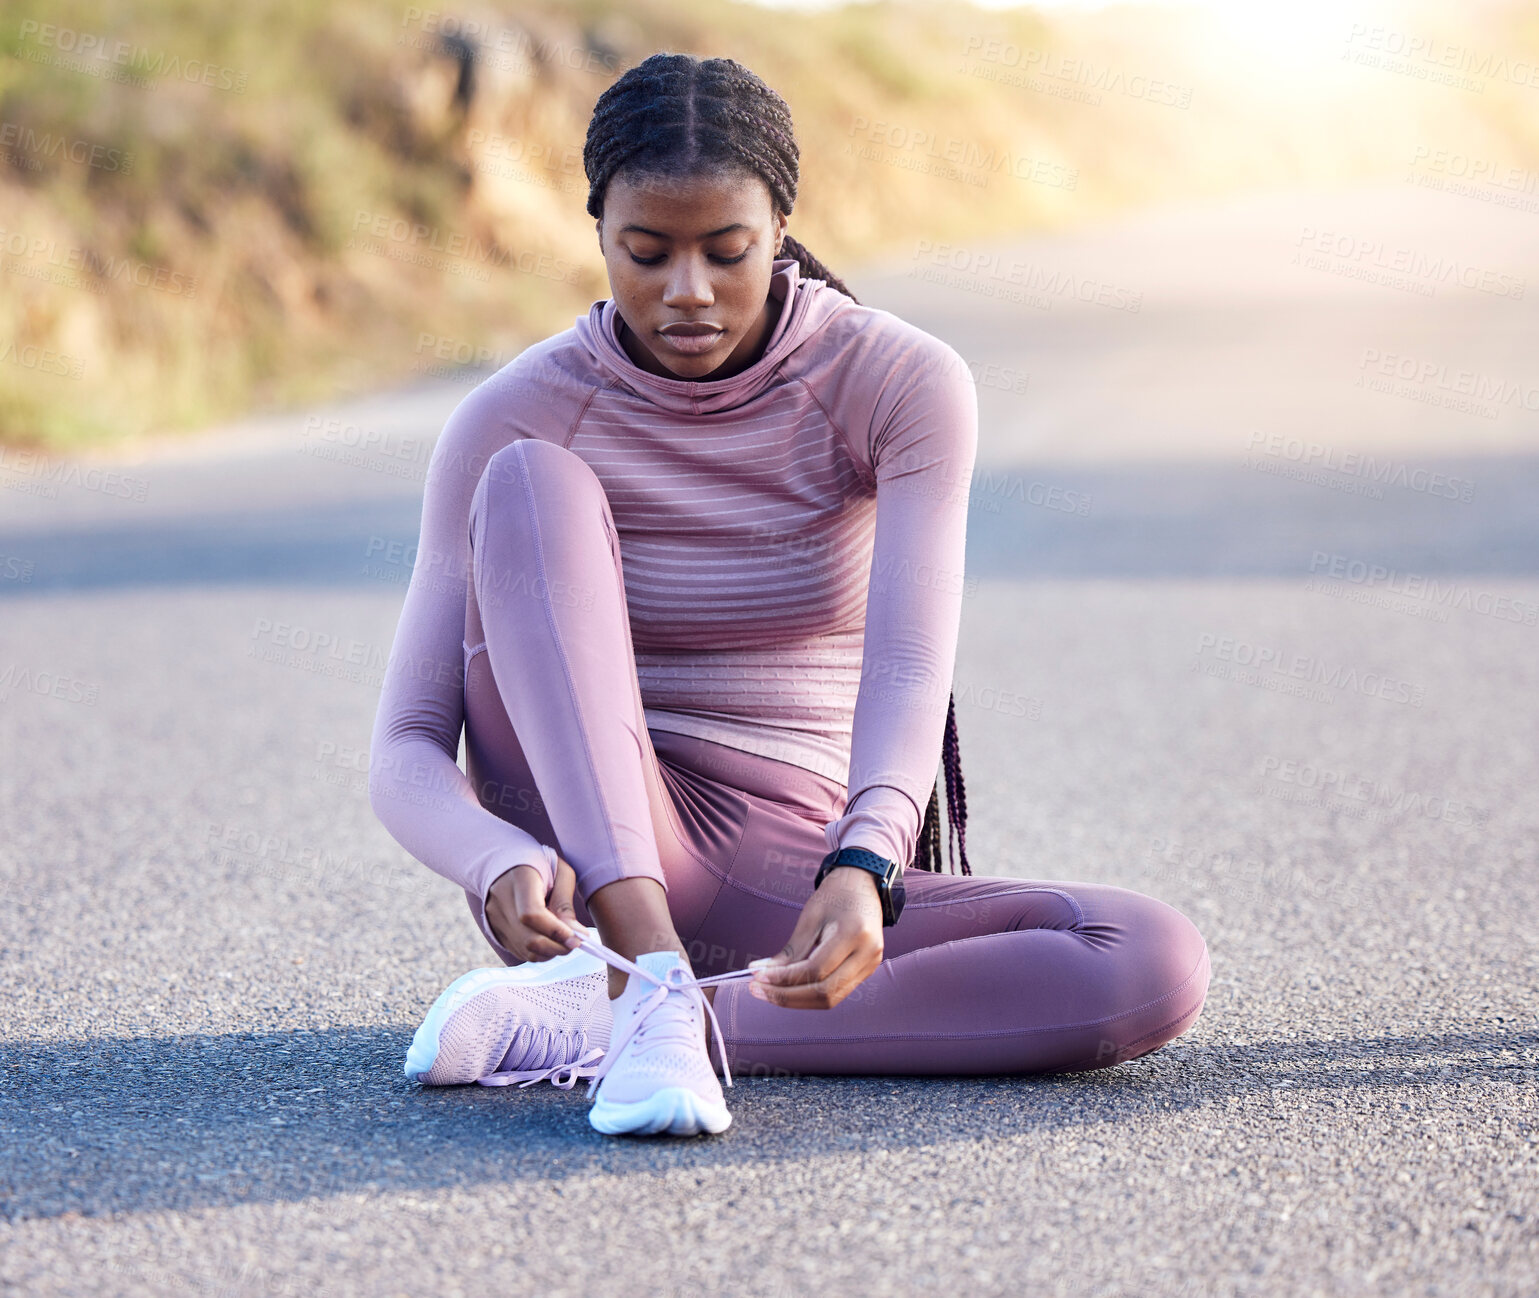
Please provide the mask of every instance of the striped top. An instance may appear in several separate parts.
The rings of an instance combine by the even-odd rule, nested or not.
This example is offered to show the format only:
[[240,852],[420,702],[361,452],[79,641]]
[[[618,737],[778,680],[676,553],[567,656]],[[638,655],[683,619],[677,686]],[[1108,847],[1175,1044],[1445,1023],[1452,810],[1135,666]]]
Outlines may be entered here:
[[[702,415],[649,411],[647,398],[623,387],[606,387],[597,394],[567,445],[595,470],[608,496],[622,548],[622,565],[640,688],[649,726],[692,734],[798,764],[845,783],[860,671],[875,509],[854,456],[806,386],[782,383],[764,394],[750,417],[731,409]],[[610,331],[612,314],[606,311],[596,327]]]
[[[886,311],[857,304],[784,258],[775,261],[770,291],[782,305],[760,360],[729,378],[701,381],[658,376],[635,365],[619,341],[615,300],[597,300],[575,326],[531,347],[463,399],[435,447],[427,478],[419,552],[438,558],[430,581],[413,572],[391,665],[442,652],[464,631],[468,502],[491,455],[519,436],[554,441],[577,453],[601,480],[615,522],[641,696],[649,729],[688,733],[816,771],[849,789],[844,811],[824,829],[828,846],[863,846],[907,863],[937,772],[960,618],[967,499],[977,440],[977,394],[966,364],[950,346]],[[481,897],[499,873],[521,862],[552,869],[554,859],[527,833],[478,805],[472,792],[428,809],[393,786],[412,762],[456,766],[463,702],[437,674],[388,669],[375,726],[370,786],[375,812],[409,852]]]

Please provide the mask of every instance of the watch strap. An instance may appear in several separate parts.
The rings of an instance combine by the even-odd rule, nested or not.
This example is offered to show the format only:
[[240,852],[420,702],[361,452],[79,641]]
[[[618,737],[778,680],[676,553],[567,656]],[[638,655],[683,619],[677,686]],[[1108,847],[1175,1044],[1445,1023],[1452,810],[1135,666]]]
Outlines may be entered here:
[[902,867],[896,862],[868,849],[853,847],[845,847],[829,853],[824,857],[814,880],[814,890],[818,887],[830,871],[839,866],[852,866],[870,872],[877,880],[883,915],[884,928],[896,923],[905,901]]

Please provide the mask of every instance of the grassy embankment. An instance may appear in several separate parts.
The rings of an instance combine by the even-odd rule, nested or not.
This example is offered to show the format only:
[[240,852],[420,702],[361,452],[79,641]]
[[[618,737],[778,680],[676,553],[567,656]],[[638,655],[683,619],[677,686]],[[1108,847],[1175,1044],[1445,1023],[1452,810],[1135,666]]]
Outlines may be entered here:
[[[1496,82],[1479,95],[1416,86],[1410,77],[1363,69],[1329,92],[1267,73],[1256,50],[1218,43],[1199,21],[1140,11],[1049,21],[1031,13],[872,4],[800,16],[708,0],[486,4],[462,12],[484,24],[484,47],[468,107],[456,98],[458,67],[435,34],[441,11],[369,0],[230,6],[147,0],[110,15],[86,0],[16,0],[0,25],[0,441],[70,451],[205,425],[242,413],[392,386],[476,354],[496,365],[608,294],[586,201],[580,151],[595,98],[617,74],[659,48],[739,57],[792,103],[802,152],[802,186],[791,229],[836,270],[881,255],[912,253],[917,238],[958,242],[1063,225],[1153,199],[1404,172],[1406,141],[1452,142],[1521,165],[1539,165],[1539,90]],[[1539,22],[1506,21],[1483,38],[1493,50],[1539,49]]]

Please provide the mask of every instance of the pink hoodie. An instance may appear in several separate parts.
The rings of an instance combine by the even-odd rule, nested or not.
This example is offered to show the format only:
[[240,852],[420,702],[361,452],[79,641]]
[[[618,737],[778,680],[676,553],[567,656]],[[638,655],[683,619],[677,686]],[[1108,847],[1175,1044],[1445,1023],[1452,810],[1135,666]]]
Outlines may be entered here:
[[[449,418],[428,466],[418,558],[399,625],[373,731],[370,788],[372,809],[399,843],[424,863],[482,899],[498,874],[526,862],[551,878],[555,851],[481,805],[456,761],[463,722],[464,629],[470,499],[490,456],[519,436],[553,441],[577,453],[600,478],[615,517],[640,688],[649,729],[684,732],[819,772],[849,788],[844,813],[824,828],[828,847],[863,846],[906,863],[912,858],[924,808],[936,779],[960,621],[967,503],[977,443],[977,393],[967,365],[950,346],[889,312],[855,303],[819,279],[803,279],[793,259],[778,259],[769,290],[784,303],[761,359],[732,377],[704,382],[658,376],[636,366],[617,340],[615,300],[597,300],[575,326],[531,347],[467,395]],[[422,798],[422,784],[451,796]]]

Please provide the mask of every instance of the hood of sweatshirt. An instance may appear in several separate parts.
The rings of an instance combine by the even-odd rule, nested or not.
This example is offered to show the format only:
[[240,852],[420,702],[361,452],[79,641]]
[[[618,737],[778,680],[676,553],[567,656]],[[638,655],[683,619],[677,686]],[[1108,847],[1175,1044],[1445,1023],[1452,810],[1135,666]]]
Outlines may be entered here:
[[662,408],[681,414],[706,414],[733,408],[749,401],[772,382],[782,363],[851,300],[821,279],[802,279],[799,264],[792,258],[774,259],[769,293],[784,302],[762,355],[754,364],[729,377],[713,380],[693,380],[660,376],[638,367],[622,346],[617,333],[618,311],[613,297],[593,302],[587,315],[576,319],[577,335],[602,369],[639,395]]

